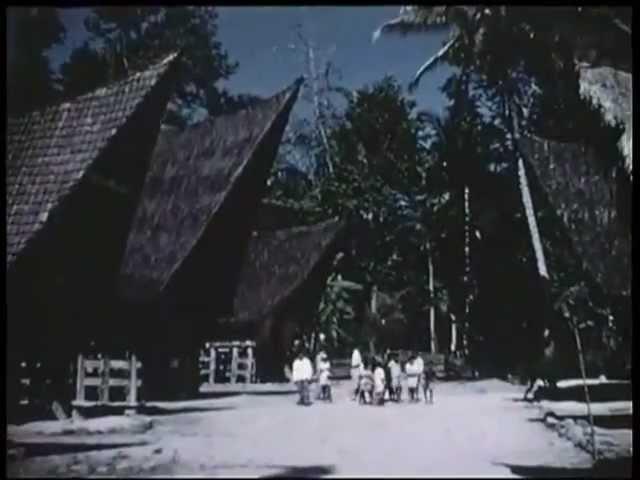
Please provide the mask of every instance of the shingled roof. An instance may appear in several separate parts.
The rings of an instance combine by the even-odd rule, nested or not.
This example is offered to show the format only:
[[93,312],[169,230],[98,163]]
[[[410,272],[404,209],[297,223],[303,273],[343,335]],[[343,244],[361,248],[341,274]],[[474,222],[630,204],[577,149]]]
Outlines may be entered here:
[[317,265],[335,243],[344,225],[341,221],[334,219],[314,225],[280,230],[273,232],[254,232],[249,247],[249,251],[241,271],[238,289],[234,304],[234,321],[251,321],[259,319],[275,308],[301,286],[312,273]]
[[160,293],[194,248],[249,164],[261,161],[272,162],[273,158],[264,158],[256,153],[259,146],[282,119],[286,120],[297,97],[301,82],[300,78],[289,88],[274,96],[235,113],[206,120],[183,131],[164,130],[156,146],[128,241],[121,272],[123,294],[137,298],[150,298]]
[[6,164],[7,206],[7,270],[25,247],[45,225],[48,219],[81,181],[91,166],[117,133],[141,106],[146,96],[158,91],[157,87],[164,79],[178,54],[171,54],[158,63],[123,80],[74,99],[22,117],[8,119]]
[[556,142],[535,137],[520,139],[520,147],[536,175],[548,199],[563,223],[575,249],[587,268],[605,291],[617,294],[629,295],[631,285],[631,232],[629,226],[619,219],[621,213],[619,209],[621,203],[626,203],[627,192],[618,191],[623,185],[614,178],[606,178],[597,166],[598,162],[595,151],[578,144]]

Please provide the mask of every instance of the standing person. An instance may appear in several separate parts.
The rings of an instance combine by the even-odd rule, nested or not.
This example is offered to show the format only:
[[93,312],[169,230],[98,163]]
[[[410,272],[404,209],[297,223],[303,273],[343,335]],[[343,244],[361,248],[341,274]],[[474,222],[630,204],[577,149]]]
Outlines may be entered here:
[[331,386],[329,381],[330,371],[330,363],[327,356],[325,351],[320,352],[320,357],[318,367],[318,378],[320,389],[320,399],[332,402],[332,397]]
[[309,392],[309,384],[313,375],[313,368],[311,362],[302,349],[298,353],[298,357],[294,360],[292,368],[292,380],[298,386],[299,398],[298,404],[307,406],[312,404],[311,403]]
[[362,369],[359,378],[359,391],[358,396],[360,404],[371,404],[372,400],[373,388],[373,375],[371,365],[371,360],[367,359],[362,365]]
[[400,363],[397,360],[395,355],[392,355],[390,360],[388,364],[389,372],[389,376],[390,394],[393,401],[400,402],[402,389],[401,384],[401,377],[402,371]]
[[314,377],[317,382],[319,387],[317,390],[316,399],[321,399],[322,395],[322,388],[320,388],[320,371],[322,360],[322,356],[324,352],[320,346],[318,351],[315,356],[314,367]]
[[416,363],[416,358],[415,354],[411,354],[409,360],[405,366],[405,373],[407,377],[407,383],[409,395],[409,400],[413,402],[417,401],[417,392],[419,375],[418,366]]
[[362,362],[362,358],[358,348],[356,347],[353,351],[351,359],[351,378],[354,383],[354,395],[353,400],[357,399],[359,394],[360,376],[362,372],[363,368]]
[[419,353],[415,353],[414,356],[417,370],[418,374],[418,383],[416,393],[416,400],[419,400],[419,394],[420,390],[424,383],[424,361],[422,357]]
[[433,403],[433,383],[435,380],[435,371],[432,365],[428,365],[424,372],[422,385],[423,391],[423,395],[426,403]]
[[373,375],[374,391],[374,405],[384,405],[385,381],[385,372],[383,366],[383,362],[378,359],[374,359],[374,365],[375,367]]

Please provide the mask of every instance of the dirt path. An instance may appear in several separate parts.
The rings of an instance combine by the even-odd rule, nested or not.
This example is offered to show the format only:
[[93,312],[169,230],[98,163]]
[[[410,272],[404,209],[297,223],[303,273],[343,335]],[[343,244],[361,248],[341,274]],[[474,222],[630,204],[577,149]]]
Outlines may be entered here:
[[334,404],[315,403],[312,407],[298,407],[293,396],[241,396],[207,402],[216,410],[154,417],[153,441],[151,445],[68,454],[33,457],[8,466],[10,475],[237,475],[263,476],[278,475],[310,475],[314,476],[349,475],[450,475],[539,476],[548,473],[571,473],[574,468],[586,468],[592,465],[588,456],[551,432],[535,419],[539,416],[537,410],[514,400],[520,397],[522,389],[494,380],[469,383],[438,383],[436,389],[435,404],[388,404],[383,407],[360,406],[350,400],[347,385],[336,385]]

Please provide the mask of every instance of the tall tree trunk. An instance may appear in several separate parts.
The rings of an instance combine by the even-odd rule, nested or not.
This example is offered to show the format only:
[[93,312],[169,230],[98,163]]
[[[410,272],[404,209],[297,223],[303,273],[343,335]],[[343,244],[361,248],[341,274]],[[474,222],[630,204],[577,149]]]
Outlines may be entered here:
[[451,333],[450,346],[449,353],[453,355],[455,355],[455,354],[457,350],[457,330],[458,330],[455,316],[452,314],[450,314],[450,321]]
[[430,346],[430,352],[433,354],[437,353],[437,343],[435,321],[435,313],[436,307],[435,302],[434,279],[434,272],[432,254],[429,242],[428,245],[428,265],[429,289],[431,301],[430,310],[429,330]]
[[464,354],[468,356],[468,339],[469,317],[471,298],[471,273],[470,250],[470,226],[471,222],[470,201],[470,193],[468,185],[465,184],[463,193],[464,201],[464,281],[466,292],[465,291],[464,312],[464,324],[462,340]]
[[[371,292],[370,306],[371,316],[371,321],[375,322],[377,318],[377,309],[378,295],[377,286],[373,285]],[[369,353],[371,357],[375,356],[375,340],[374,335],[375,329],[374,325],[371,325],[371,333],[369,339]]]
[[532,244],[534,251],[538,273],[544,280],[549,280],[549,276],[547,268],[546,260],[540,235],[534,206],[530,191],[523,158],[517,146],[517,140],[519,136],[518,124],[515,112],[507,100],[505,103],[506,111],[506,123],[510,129],[512,146],[512,151],[516,154],[517,162],[519,183],[522,201],[529,229]]
[[315,48],[312,42],[303,36],[301,32],[297,32],[299,37],[305,46],[307,55],[307,66],[310,78],[314,109],[314,114],[317,126],[325,151],[325,160],[329,174],[333,174],[333,168],[332,161],[330,157],[330,149],[327,131],[325,125],[325,119],[323,109],[323,103],[320,99],[320,89],[318,83],[318,74],[315,55]]

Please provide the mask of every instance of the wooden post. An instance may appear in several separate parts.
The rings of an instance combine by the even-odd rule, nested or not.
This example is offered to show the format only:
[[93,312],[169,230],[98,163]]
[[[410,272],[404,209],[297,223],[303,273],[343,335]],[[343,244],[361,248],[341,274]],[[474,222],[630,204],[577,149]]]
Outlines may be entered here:
[[109,378],[110,360],[108,356],[105,356],[102,361],[102,368],[101,383],[99,399],[101,403],[109,403]]
[[580,336],[579,332],[579,328],[575,321],[572,321],[572,326],[577,347],[579,361],[583,383],[588,416],[591,428],[592,454],[594,461],[597,461],[598,455],[596,442],[595,429],[593,417],[591,410],[589,391],[586,380],[586,370]]
[[137,382],[138,384],[137,368],[138,364],[136,355],[132,353],[131,355],[130,368],[130,375],[129,398],[129,404],[134,407],[137,403]]
[[210,347],[210,353],[209,351],[210,356],[209,369],[209,384],[213,385],[215,383],[215,379],[216,357],[216,350],[215,345],[212,344]]
[[254,383],[255,379],[255,361],[253,355],[253,350],[251,346],[249,346],[247,350],[248,366],[248,383]]
[[76,378],[77,376],[76,385],[76,401],[81,402],[85,401],[85,397],[84,376],[85,372],[84,359],[82,354],[78,354]]
[[238,358],[238,347],[234,346],[232,348],[231,370],[231,376],[230,380],[232,384],[236,383],[237,372]]

